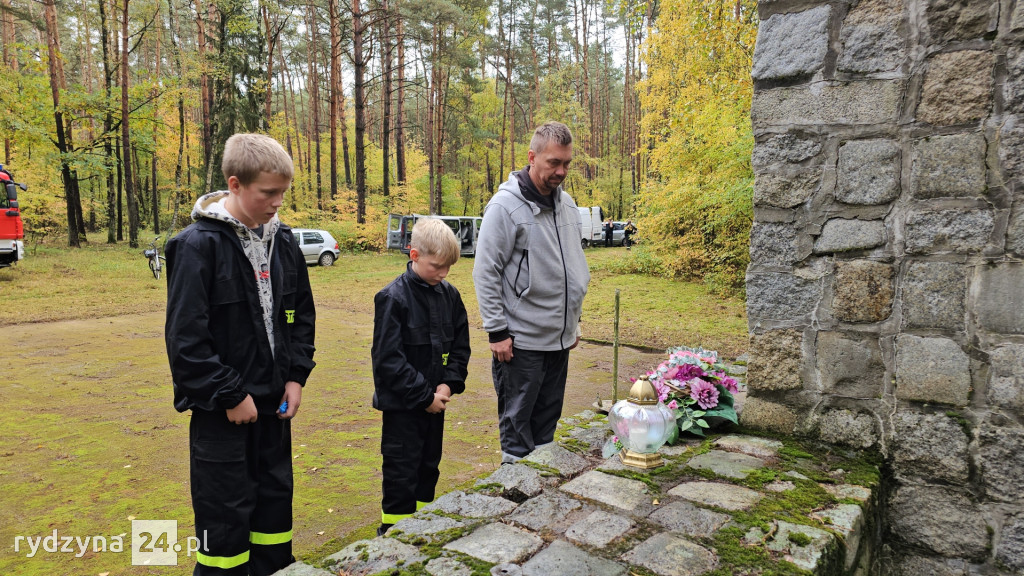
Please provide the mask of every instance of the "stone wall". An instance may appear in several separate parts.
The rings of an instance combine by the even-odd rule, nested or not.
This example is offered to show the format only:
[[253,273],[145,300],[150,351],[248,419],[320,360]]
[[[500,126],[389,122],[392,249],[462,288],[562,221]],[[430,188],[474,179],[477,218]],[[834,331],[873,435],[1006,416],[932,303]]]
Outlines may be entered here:
[[886,555],[877,572],[908,575],[1024,574],[1024,159],[1024,0],[882,0],[836,1],[762,0],[753,69],[755,88],[751,113],[754,129],[755,211],[747,285],[751,353],[744,423],[781,432],[804,434],[857,448],[882,450],[890,465],[892,482],[887,501]]

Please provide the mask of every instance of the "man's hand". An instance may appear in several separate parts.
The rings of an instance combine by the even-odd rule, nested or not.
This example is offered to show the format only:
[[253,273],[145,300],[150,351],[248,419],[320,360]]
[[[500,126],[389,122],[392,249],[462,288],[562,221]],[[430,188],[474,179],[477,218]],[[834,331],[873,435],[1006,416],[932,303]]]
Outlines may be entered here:
[[494,358],[495,358],[500,362],[509,362],[513,357],[513,338],[508,338],[499,342],[493,343],[490,344],[490,349]]
[[450,401],[452,394],[450,387],[444,383],[440,383],[437,387],[435,392],[450,399],[445,402]]
[[280,402],[288,402],[286,412],[283,414],[277,412],[278,419],[290,419],[294,417],[301,403],[302,387],[298,382],[290,381],[285,384],[285,392]]
[[580,337],[578,335],[573,345],[572,345],[567,349],[571,350],[577,347],[580,341]]
[[431,405],[426,408],[426,411],[431,414],[437,414],[445,410],[446,404],[450,399],[450,396],[445,396],[439,393],[434,393],[434,399]]
[[229,421],[237,425],[252,423],[256,422],[258,417],[258,413],[251,395],[247,395],[245,399],[236,406],[225,411]]

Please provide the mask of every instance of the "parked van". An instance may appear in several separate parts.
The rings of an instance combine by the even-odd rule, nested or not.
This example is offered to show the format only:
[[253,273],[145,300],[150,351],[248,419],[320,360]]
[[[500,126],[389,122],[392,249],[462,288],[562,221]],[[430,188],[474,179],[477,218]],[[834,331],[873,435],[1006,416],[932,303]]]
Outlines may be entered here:
[[423,215],[416,214],[405,215],[389,214],[389,219],[387,235],[387,249],[400,249],[405,254],[409,254],[412,228],[418,218],[430,217],[444,221],[453,231],[461,246],[460,256],[474,256],[480,228],[482,221],[482,217],[458,216]]
[[593,244],[599,244],[603,242],[603,212],[601,206],[594,206],[592,207],[578,207],[582,224],[581,240],[583,249]]

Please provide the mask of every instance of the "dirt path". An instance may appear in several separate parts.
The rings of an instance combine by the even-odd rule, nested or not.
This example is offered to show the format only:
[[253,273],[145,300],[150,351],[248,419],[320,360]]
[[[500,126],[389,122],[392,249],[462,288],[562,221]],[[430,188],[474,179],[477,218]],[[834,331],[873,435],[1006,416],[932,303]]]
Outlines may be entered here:
[[[16,553],[12,544],[18,535],[46,536],[56,529],[60,536],[115,535],[131,531],[130,519],[177,519],[181,538],[192,533],[188,488],[187,415],[176,413],[171,405],[171,385],[163,343],[163,312],[114,317],[7,326],[4,330],[5,360],[0,366],[0,486],[0,508],[5,516],[0,535],[5,551],[0,557],[0,573],[39,574],[70,573],[170,573],[130,567],[130,553],[45,554],[41,551],[29,559],[24,542]],[[317,366],[304,393],[302,408],[293,425],[295,481],[295,552],[300,558],[336,548],[341,541],[363,533],[379,519],[379,413],[371,407],[372,383],[369,360],[373,315],[365,310],[324,307],[318,316]],[[495,394],[491,383],[486,333],[474,326],[468,391],[449,406],[440,492],[444,492],[494,469],[499,463]],[[584,343],[572,354],[564,414],[574,414],[590,406],[598,395],[611,397],[612,348]],[[620,349],[620,396],[628,392],[628,379],[659,363],[663,356]]]

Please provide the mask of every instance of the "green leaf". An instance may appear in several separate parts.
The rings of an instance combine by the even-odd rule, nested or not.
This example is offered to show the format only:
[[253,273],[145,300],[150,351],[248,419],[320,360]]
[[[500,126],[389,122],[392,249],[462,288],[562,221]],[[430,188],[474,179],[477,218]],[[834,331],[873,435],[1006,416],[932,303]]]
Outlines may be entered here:
[[710,428],[709,424],[704,420],[702,419],[698,419],[700,420],[696,420],[696,423],[699,427],[704,428]]

